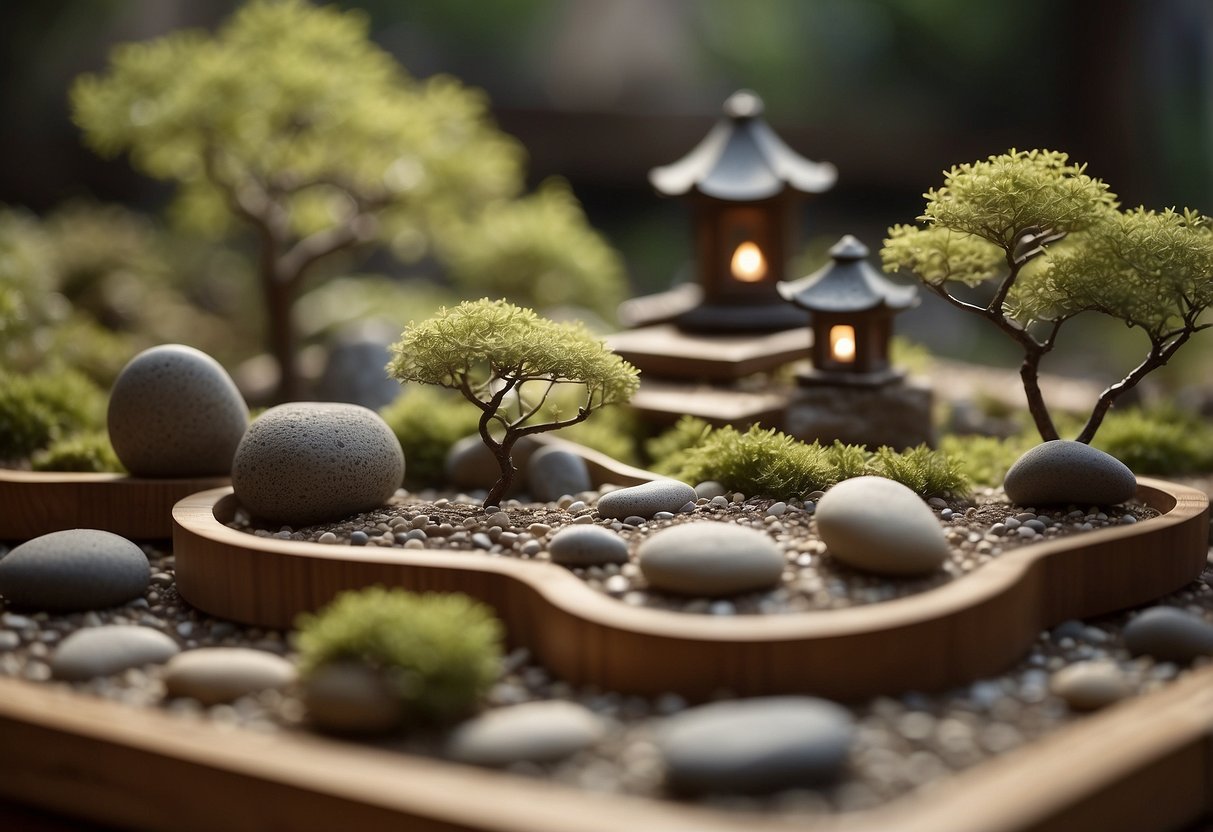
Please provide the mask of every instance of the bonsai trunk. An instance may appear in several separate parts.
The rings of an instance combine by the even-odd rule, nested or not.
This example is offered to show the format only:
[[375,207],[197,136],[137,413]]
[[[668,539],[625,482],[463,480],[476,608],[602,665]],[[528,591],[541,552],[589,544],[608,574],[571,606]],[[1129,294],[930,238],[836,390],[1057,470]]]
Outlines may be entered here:
[[513,483],[516,473],[511,456],[513,447],[519,436],[507,433],[500,443],[486,439],[486,443],[494,455],[498,463],[501,473],[500,477],[490,490],[483,504],[486,508],[494,505],[499,506],[502,499]]

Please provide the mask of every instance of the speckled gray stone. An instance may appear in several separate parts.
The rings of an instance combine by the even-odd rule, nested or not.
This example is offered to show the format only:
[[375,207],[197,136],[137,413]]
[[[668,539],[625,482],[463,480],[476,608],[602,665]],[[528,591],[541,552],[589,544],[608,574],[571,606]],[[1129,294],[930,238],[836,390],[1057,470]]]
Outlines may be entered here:
[[188,346],[172,344],[154,347],[137,354],[123,369],[112,386],[108,407],[107,424],[110,441],[119,459],[132,475],[147,477],[179,477],[228,475],[234,454],[249,423],[249,411],[237,387],[224,368],[209,355]]
[[813,786],[836,778],[846,766],[855,731],[850,713],[832,702],[813,698],[789,696],[760,698],[721,702],[697,707],[669,719],[657,730],[657,745],[665,761],[667,784],[673,791],[683,793],[763,793],[788,788]]
[[626,541],[617,534],[600,526],[588,525],[571,525],[565,527],[552,536],[547,546],[552,562],[570,566],[586,566],[613,563],[624,563],[628,561],[628,547]]
[[1109,705],[1130,695],[1132,690],[1125,673],[1115,662],[1106,660],[1076,662],[1056,672],[1050,680],[1050,686],[1054,693],[1064,699],[1070,707],[1076,710],[1094,710]]
[[1213,654],[1213,624],[1208,623],[1200,616],[1172,607],[1159,606],[1148,609],[1133,617],[1124,627],[1123,636],[1127,648],[1134,655],[1146,654],[1158,660],[1182,663],[1204,655]]
[[593,485],[588,468],[583,458],[568,450],[557,447],[542,447],[532,454],[527,463],[527,480],[532,497],[539,501],[554,501],[565,495],[574,495],[591,489]]
[[660,511],[676,512],[685,504],[696,499],[695,489],[686,484],[675,480],[663,479],[630,487],[618,489],[602,496],[597,503],[598,512],[603,518],[623,519],[633,515],[649,519]]
[[403,720],[404,712],[400,700],[376,670],[359,662],[332,662],[317,668],[303,681],[302,694],[308,721],[313,727],[334,733],[370,735],[388,732],[398,727]]
[[830,554],[841,562],[858,569],[882,575],[916,575],[934,571],[944,563],[950,552],[943,530],[932,511],[921,498],[906,486],[887,478],[867,476],[843,481],[832,487],[817,504],[816,517],[818,531]]
[[102,609],[123,604],[141,595],[148,585],[150,574],[147,558],[139,547],[123,537],[101,530],[75,529],[50,533],[30,540],[14,548],[0,560],[0,594],[14,607],[62,612]]
[[177,654],[165,665],[163,681],[168,695],[193,698],[208,705],[230,702],[242,696],[264,690],[285,688],[295,681],[296,673],[292,663],[281,657],[265,651],[238,647],[215,647],[196,649]]
[[403,482],[404,460],[400,445],[388,425],[374,412],[356,405],[321,403],[292,403],[271,408],[253,422],[240,444],[232,468],[233,489],[240,502],[254,515],[276,523],[302,526],[341,518],[383,505]]
[[765,533],[735,525],[708,521],[681,524],[660,530],[644,540],[636,550],[641,573],[652,587],[679,594],[708,597],[715,597],[768,588],[779,582],[786,560],[779,547]]
[[80,681],[116,674],[130,668],[162,663],[178,653],[179,647],[173,639],[161,632],[147,627],[124,625],[109,625],[78,630],[66,637],[55,650],[49,661],[53,677],[68,681]]
[[584,706],[573,702],[553,700],[532,702],[489,711],[458,726],[448,741],[446,754],[455,760],[478,765],[501,766],[516,762],[550,762],[566,758],[595,744],[605,735],[606,727],[604,721]]
[[1065,440],[1053,440],[1041,444],[1029,450],[1014,463],[1005,475],[1004,486],[1008,499],[1020,506],[1034,506],[1048,504],[1107,505],[1122,503],[1131,499],[1136,492],[1136,480],[1130,469],[1111,455],[1082,443]]

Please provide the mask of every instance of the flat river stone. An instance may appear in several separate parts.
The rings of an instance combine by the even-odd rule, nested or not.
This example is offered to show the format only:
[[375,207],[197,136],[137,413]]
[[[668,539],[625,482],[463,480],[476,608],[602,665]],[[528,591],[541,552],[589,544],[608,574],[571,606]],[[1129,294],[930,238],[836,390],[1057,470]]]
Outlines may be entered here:
[[607,731],[604,721],[584,706],[566,701],[554,700],[533,702],[491,710],[462,724],[455,729],[447,746],[447,755],[462,762],[480,765],[502,766],[517,762],[550,762],[566,758],[597,743]]
[[697,499],[695,489],[684,483],[674,480],[665,479],[650,482],[635,486],[618,489],[602,496],[597,503],[598,512],[603,518],[622,519],[632,516],[650,519],[659,512],[676,512],[686,504]]
[[1200,656],[1213,654],[1213,626],[1201,617],[1173,607],[1157,606],[1148,609],[1135,616],[1124,626],[1123,635],[1126,646],[1133,655],[1148,655],[1158,660],[1184,663]]
[[103,609],[123,604],[140,596],[148,585],[150,574],[147,558],[139,547],[127,539],[106,531],[86,529],[74,529],[49,533],[30,540],[14,548],[0,560],[0,594],[14,607],[63,612]]
[[339,519],[384,505],[401,485],[405,464],[400,444],[387,424],[374,412],[357,405],[326,403],[290,403],[271,408],[254,421],[240,443],[232,468],[233,489],[240,502],[255,516],[277,523],[301,526]]
[[817,505],[816,518],[818,531],[830,554],[842,563],[864,571],[891,576],[926,574],[942,566],[950,552],[944,532],[933,512],[917,494],[903,484],[881,477],[865,476],[842,481],[826,492]]
[[764,533],[728,523],[701,521],[686,523],[660,530],[641,542],[637,550],[640,569],[646,580],[654,588],[684,595],[716,597],[769,588],[779,583],[786,559],[779,547]]
[[137,354],[121,371],[111,389],[106,420],[110,441],[117,456],[132,475],[144,477],[178,477],[227,475],[231,468],[233,457],[249,422],[249,409],[231,377],[214,358],[190,346],[173,344],[154,347]]
[[667,766],[667,783],[673,791],[686,794],[721,793],[764,793],[789,788],[814,786],[837,778],[847,764],[855,730],[850,712],[829,701],[807,697],[787,696],[728,701],[701,706],[672,717],[659,727],[655,740]]
[[62,641],[51,656],[49,663],[54,678],[69,681],[83,681],[98,677],[111,675],[143,665],[163,663],[179,652],[179,647],[173,639],[161,632],[147,627],[127,625],[108,625],[74,631]]
[[628,561],[628,546],[626,541],[617,534],[599,526],[589,525],[569,525],[557,532],[548,543],[548,550],[553,562],[569,566],[582,566],[601,565],[611,563],[624,563]]
[[228,647],[215,647],[190,650],[176,655],[167,664],[164,670],[164,684],[169,695],[193,698],[207,705],[230,702],[242,696],[260,691],[287,687],[295,681],[296,673],[292,663],[281,657],[265,651],[246,648]]
[[1035,506],[1049,504],[1108,505],[1123,503],[1133,498],[1136,492],[1136,480],[1131,470],[1113,456],[1083,443],[1066,440],[1051,440],[1030,449],[1013,464],[1006,474],[1003,486],[1009,500],[1020,506]]

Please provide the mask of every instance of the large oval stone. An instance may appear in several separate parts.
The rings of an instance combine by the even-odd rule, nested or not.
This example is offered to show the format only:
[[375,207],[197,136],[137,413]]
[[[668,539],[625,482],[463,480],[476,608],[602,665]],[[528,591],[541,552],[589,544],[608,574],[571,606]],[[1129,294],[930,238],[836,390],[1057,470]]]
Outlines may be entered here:
[[107,424],[110,441],[119,459],[132,475],[147,477],[178,477],[228,475],[236,449],[249,423],[249,410],[233,380],[215,359],[192,347],[173,344],[154,347],[137,354],[122,370],[112,386],[108,407]]
[[1158,660],[1184,663],[1201,656],[1213,654],[1213,625],[1197,615],[1173,607],[1157,606],[1148,609],[1138,614],[1127,623],[1123,631],[1125,645],[1133,655],[1148,655]]
[[565,495],[573,495],[592,489],[592,483],[588,467],[584,459],[571,451],[557,447],[542,447],[531,455],[527,464],[527,480],[533,498],[542,502],[554,501]]
[[400,445],[389,426],[374,412],[356,405],[324,403],[292,403],[271,408],[254,421],[238,447],[232,469],[233,490],[242,504],[254,515],[273,522],[299,526],[339,519],[383,505],[402,484],[405,463]]
[[167,693],[171,696],[189,697],[208,705],[230,702],[242,696],[266,690],[285,688],[295,681],[296,673],[292,663],[281,657],[265,651],[239,647],[216,647],[190,650],[176,655],[165,666],[163,679]]
[[1030,449],[1011,466],[1004,480],[1004,489],[1009,500],[1020,506],[1034,506],[1046,504],[1107,505],[1122,503],[1132,499],[1136,491],[1136,480],[1131,470],[1113,456],[1083,443],[1066,440],[1051,440]]
[[652,587],[678,594],[709,597],[730,595],[772,587],[779,582],[785,563],[784,555],[778,546],[764,533],[732,524],[705,521],[682,524],[658,531],[643,541],[636,551],[641,572]]
[[598,513],[604,518],[623,519],[632,516],[651,518],[660,511],[676,512],[687,503],[695,501],[697,497],[695,490],[690,486],[677,480],[663,479],[611,491],[600,498],[597,504]]
[[455,760],[478,765],[501,766],[517,762],[550,762],[562,759],[596,744],[607,730],[604,721],[584,706],[571,702],[555,700],[532,702],[493,710],[461,724],[453,733],[448,743],[447,754]]
[[673,791],[684,793],[761,793],[796,787],[810,787],[836,778],[847,764],[854,733],[851,713],[833,703],[812,697],[764,697],[703,705],[668,719],[657,731],[657,745],[666,762],[667,783]]
[[109,625],[78,630],[61,641],[49,661],[53,677],[68,681],[83,681],[102,676],[112,675],[134,667],[162,663],[178,653],[179,647],[173,639],[161,632],[147,627],[124,625]]
[[951,552],[942,528],[932,511],[918,495],[902,484],[882,477],[864,476],[840,482],[827,491],[817,505],[816,520],[818,532],[833,557],[854,568],[885,575],[912,575],[928,573],[939,568]]
[[148,585],[150,574],[147,558],[139,547],[127,539],[106,531],[86,529],[75,529],[54,532],[32,539],[14,548],[0,560],[0,594],[14,607],[63,612],[101,609],[124,604],[140,596]]

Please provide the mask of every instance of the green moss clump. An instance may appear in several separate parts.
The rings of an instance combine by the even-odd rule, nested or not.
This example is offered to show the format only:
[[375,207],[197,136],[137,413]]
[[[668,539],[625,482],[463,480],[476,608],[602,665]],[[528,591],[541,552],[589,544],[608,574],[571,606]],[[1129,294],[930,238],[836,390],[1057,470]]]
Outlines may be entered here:
[[1020,456],[1040,442],[1038,435],[1025,433],[1007,439],[977,435],[946,435],[941,438],[940,450],[959,462],[964,475],[975,485],[993,487],[1001,486],[1009,468]]
[[693,416],[682,416],[673,427],[648,440],[645,444],[645,451],[651,461],[650,469],[658,473],[670,475],[682,465],[681,457],[684,452],[703,443],[712,430],[712,426],[704,420]]
[[1172,407],[1162,407],[1154,409],[1128,409],[1124,411],[1114,411],[1107,416],[1093,445],[1117,458],[1136,473],[1148,475],[1180,475],[1213,470],[1213,426],[1203,419]]
[[126,471],[112,448],[106,431],[92,431],[73,435],[53,441],[47,448],[34,452],[31,462],[34,471],[121,473]]
[[459,440],[478,431],[479,412],[465,406],[462,396],[442,389],[419,385],[407,385],[406,392],[380,410],[380,414],[395,434],[402,447],[406,461],[405,483],[412,487],[434,486],[445,481],[445,460],[450,447]]
[[748,495],[790,498],[825,489],[842,480],[864,475],[878,475],[898,481],[925,497],[966,492],[968,481],[959,462],[948,455],[922,446],[901,453],[882,447],[872,454],[861,446],[807,444],[772,429],[764,430],[756,425],[743,434],[730,426],[712,430],[688,421],[676,426],[673,433],[649,445],[659,449],[693,438],[697,430],[701,432],[702,440],[668,456],[661,463],[663,473],[690,483],[712,480]]
[[0,459],[11,460],[23,459],[59,439],[74,433],[100,429],[104,426],[104,393],[86,377],[74,370],[60,369],[22,376],[0,372]]
[[351,660],[361,662],[378,671],[399,696],[407,721],[414,724],[448,721],[469,712],[498,677],[502,652],[503,627],[488,607],[460,594],[423,594],[375,587],[342,594],[316,615],[304,614],[297,619],[301,674],[306,677],[328,663]]

